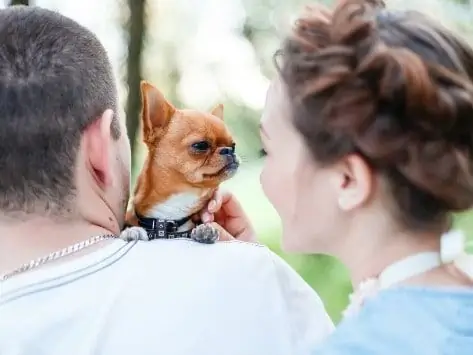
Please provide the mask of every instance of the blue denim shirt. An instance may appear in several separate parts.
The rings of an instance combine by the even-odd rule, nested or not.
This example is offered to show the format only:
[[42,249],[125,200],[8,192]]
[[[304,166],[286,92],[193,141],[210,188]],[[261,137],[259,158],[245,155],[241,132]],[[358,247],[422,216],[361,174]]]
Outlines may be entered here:
[[452,289],[405,287],[383,290],[375,297],[367,301],[358,313],[342,321],[334,332],[314,351],[314,355],[336,355],[340,354],[361,355],[459,355],[473,355],[473,290],[465,289]]

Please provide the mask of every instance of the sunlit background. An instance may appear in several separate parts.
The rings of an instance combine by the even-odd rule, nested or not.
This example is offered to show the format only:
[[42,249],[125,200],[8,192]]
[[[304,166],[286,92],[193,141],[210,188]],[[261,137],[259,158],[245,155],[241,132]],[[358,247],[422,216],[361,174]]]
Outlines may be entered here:
[[[79,0],[30,0],[29,4],[53,9],[76,20],[96,33],[106,48],[112,61],[120,90],[122,117],[127,119],[127,125],[134,144],[134,178],[142,163],[143,149],[140,143],[138,122],[139,100],[138,82],[143,78],[158,86],[176,106],[207,110],[220,101],[225,104],[225,119],[236,137],[238,149],[244,163],[240,173],[226,185],[238,195],[256,227],[260,240],[286,259],[322,297],[332,318],[337,321],[347,301],[347,296],[351,289],[347,274],[337,262],[328,257],[289,255],[282,252],[280,246],[280,227],[277,215],[264,196],[259,185],[259,172],[263,161],[259,154],[261,148],[257,127],[269,81],[274,74],[272,56],[284,34],[303,5],[312,1],[292,0]],[[439,0],[387,0],[388,6],[417,9],[428,13],[467,38],[473,40],[473,26],[472,5],[469,1]],[[466,214],[457,218],[457,224],[468,232],[473,231],[473,220]],[[28,1],[12,1],[22,3]]]

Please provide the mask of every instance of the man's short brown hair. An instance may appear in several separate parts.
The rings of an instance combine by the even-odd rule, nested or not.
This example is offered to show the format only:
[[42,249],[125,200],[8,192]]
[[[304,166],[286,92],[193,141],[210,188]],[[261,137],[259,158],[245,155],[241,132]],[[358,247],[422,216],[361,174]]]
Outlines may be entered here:
[[[94,34],[74,21],[55,12],[36,7],[18,6],[0,10],[0,209],[5,214],[20,212],[33,213],[62,214],[66,213],[75,194],[74,174],[78,149],[82,132],[108,108],[117,111],[117,91],[110,62],[105,49]],[[115,117],[112,124],[112,134],[115,139],[120,135],[119,123]]]

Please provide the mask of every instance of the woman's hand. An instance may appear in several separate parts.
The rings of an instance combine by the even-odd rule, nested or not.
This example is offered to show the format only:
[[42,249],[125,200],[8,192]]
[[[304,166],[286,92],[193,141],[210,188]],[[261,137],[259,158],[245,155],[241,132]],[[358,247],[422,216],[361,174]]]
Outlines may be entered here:
[[229,192],[224,192],[217,190],[213,197],[209,202],[207,208],[202,211],[201,216],[202,223],[210,223],[214,222],[215,226],[220,232],[220,240],[230,240],[235,239],[248,242],[256,242],[255,233],[250,221],[235,196]]

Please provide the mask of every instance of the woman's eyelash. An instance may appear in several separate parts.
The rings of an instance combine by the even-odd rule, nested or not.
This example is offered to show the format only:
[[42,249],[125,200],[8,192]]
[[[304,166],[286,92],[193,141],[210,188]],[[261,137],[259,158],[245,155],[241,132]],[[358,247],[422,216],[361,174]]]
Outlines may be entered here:
[[263,157],[267,156],[267,153],[265,149],[263,148],[262,148],[259,153],[260,157]]

